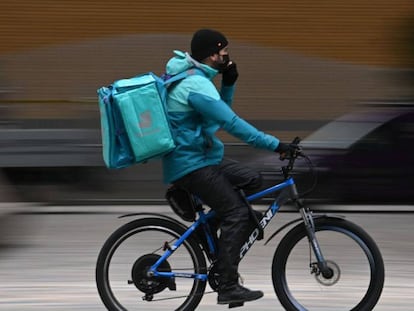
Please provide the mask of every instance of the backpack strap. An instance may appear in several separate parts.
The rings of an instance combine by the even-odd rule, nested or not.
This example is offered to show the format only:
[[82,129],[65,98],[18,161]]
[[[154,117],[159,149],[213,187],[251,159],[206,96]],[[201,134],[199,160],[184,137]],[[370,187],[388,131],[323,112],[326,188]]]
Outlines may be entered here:
[[[179,81],[183,80],[189,76],[198,74],[199,75],[205,76],[204,72],[200,69],[193,67],[188,70],[172,76],[165,74],[160,77],[164,80],[164,85],[167,90],[171,92],[171,87],[175,87]],[[201,123],[199,124],[196,129],[197,136],[201,133],[202,127]]]
[[170,76],[166,74],[163,75],[162,78],[164,81],[164,86],[168,88],[170,86],[174,83],[184,79],[192,75],[200,75],[205,76],[205,75],[202,70],[201,70],[197,68],[192,68],[185,71],[175,75],[171,76]]

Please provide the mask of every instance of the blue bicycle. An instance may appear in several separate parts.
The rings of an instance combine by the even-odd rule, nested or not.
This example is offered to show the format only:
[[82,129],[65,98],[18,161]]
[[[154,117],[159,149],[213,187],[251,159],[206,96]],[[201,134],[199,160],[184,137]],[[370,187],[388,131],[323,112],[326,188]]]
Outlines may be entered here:
[[[281,240],[274,254],[271,271],[274,289],[279,300],[286,310],[359,310],[363,311],[372,310],[379,300],[384,285],[384,266],[381,254],[375,242],[362,228],[339,216],[313,213],[309,207],[305,207],[291,174],[297,159],[304,157],[311,166],[310,160],[300,148],[289,156],[287,165],[281,168],[285,181],[245,198],[250,202],[277,191],[278,195],[251,232],[240,250],[240,258],[244,257],[253,244],[260,236],[284,203],[291,202],[296,207],[301,217],[284,225],[269,237],[265,244],[284,229],[293,226]],[[121,216],[134,216],[138,218],[122,226],[111,235],[104,244],[99,255],[96,268],[96,282],[101,299],[108,310],[175,310],[186,311],[195,310],[205,293],[207,283],[214,292],[218,287],[218,276],[215,266],[217,247],[216,231],[211,229],[216,215],[213,210],[208,211],[195,199],[194,209],[195,221],[188,227],[174,218],[159,214],[147,213],[138,213]],[[229,305],[229,307],[237,307],[242,305]]]

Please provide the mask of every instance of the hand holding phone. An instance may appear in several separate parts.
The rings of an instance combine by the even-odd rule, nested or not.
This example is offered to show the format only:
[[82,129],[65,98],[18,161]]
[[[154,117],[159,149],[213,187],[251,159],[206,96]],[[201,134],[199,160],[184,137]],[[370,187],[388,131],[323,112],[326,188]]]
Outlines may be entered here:
[[229,61],[227,66],[226,66],[222,72],[222,81],[223,85],[227,86],[231,86],[234,85],[237,79],[239,74],[238,73],[236,63],[232,61]]

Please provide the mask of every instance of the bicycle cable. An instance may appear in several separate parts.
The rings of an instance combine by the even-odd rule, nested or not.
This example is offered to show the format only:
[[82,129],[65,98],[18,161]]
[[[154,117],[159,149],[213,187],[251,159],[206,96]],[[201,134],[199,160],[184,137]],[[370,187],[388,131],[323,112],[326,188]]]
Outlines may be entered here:
[[313,177],[313,182],[310,188],[307,190],[301,193],[300,192],[300,197],[304,197],[310,194],[316,188],[317,184],[318,177],[317,172],[313,163],[309,157],[309,156],[306,155],[302,153],[299,155],[304,158],[306,162],[311,174]]

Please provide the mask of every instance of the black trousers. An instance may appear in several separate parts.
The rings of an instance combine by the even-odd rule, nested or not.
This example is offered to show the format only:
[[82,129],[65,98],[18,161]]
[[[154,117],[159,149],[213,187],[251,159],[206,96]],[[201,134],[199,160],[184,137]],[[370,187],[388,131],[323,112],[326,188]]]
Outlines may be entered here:
[[242,189],[247,192],[257,189],[262,185],[262,176],[257,172],[235,161],[225,159],[220,165],[214,166],[209,166],[202,168],[190,173],[174,182],[174,184],[187,190],[199,197],[202,201],[217,213],[220,223],[220,236],[218,246],[218,255],[217,266],[220,277],[220,285],[227,286],[238,282],[238,269],[240,253],[240,249],[251,229],[252,219],[249,207],[238,189]]

